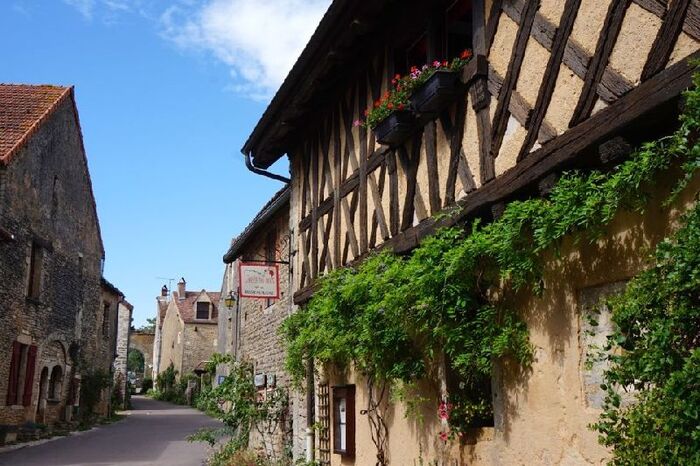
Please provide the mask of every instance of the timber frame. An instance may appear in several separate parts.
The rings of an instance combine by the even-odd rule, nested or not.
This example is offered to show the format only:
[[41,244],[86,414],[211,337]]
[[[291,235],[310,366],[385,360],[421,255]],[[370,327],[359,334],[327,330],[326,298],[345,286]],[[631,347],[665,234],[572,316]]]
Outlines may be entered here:
[[[389,248],[398,253],[408,252],[439,228],[466,223],[477,217],[496,218],[508,200],[546,193],[562,170],[606,166],[630,153],[632,148],[650,137],[667,133],[674,125],[679,95],[690,86],[693,71],[686,60],[673,58],[681,36],[695,45],[687,59],[700,58],[700,1],[694,0],[613,0],[607,2],[599,35],[588,48],[575,39],[577,20],[582,21],[582,0],[566,0],[557,23],[541,9],[540,0],[493,0],[488,11],[482,0],[472,0],[472,42],[475,57],[461,73],[465,93],[446,111],[422,127],[402,147],[379,146],[371,131],[352,125],[366,107],[386,91],[397,66],[395,49],[423,27],[428,41],[427,59],[439,58],[440,30],[421,2],[405,7],[398,29],[382,29],[366,19],[387,10],[395,14],[396,3],[378,1],[371,6],[355,6],[336,0],[299,61],[244,148],[262,168],[288,153],[292,172],[292,229],[296,245],[294,299],[300,305],[312,297],[318,278],[332,269],[356,264],[376,249]],[[630,16],[642,11],[652,16],[659,24],[638,76],[631,78],[612,65]],[[564,124],[550,117],[563,70],[581,83]],[[535,49],[547,54],[541,81],[534,92],[520,86]],[[513,37],[505,68],[492,54],[503,54],[503,36]],[[345,23],[355,25],[334,44],[328,31]],[[329,83],[314,90],[298,76],[306,69],[316,84],[320,76]],[[285,119],[285,99],[293,99],[289,112],[299,111],[294,117],[275,123],[275,115]],[[325,54],[331,54],[331,63],[324,59],[309,71],[311,57]],[[302,112],[291,96],[295,88],[308,105]],[[355,56],[342,46],[349,41],[357,44]],[[435,9],[445,8],[448,2],[436,2]]]

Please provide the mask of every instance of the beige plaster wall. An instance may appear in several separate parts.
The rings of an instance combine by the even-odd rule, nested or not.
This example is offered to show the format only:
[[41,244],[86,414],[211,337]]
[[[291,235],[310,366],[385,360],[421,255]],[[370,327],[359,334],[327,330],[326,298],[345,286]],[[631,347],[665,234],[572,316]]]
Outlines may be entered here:
[[[649,254],[657,243],[677,228],[679,215],[693,205],[700,191],[700,177],[696,179],[670,209],[660,206],[668,194],[671,176],[659,181],[646,214],[622,212],[616,216],[605,237],[593,244],[583,241],[577,244],[571,236],[564,241],[560,258],[548,255],[544,273],[545,293],[540,297],[522,295],[508,298],[527,323],[536,356],[531,367],[522,372],[510,364],[499,364],[494,375],[496,427],[476,430],[468,435],[464,444],[444,444],[437,437],[442,428],[437,418],[438,390],[436,384],[422,384],[420,394],[430,400],[422,405],[423,424],[413,418],[405,418],[403,404],[384,404],[382,409],[389,429],[389,456],[391,465],[410,465],[437,460],[449,465],[584,464],[605,464],[610,454],[597,440],[598,435],[587,427],[598,419],[599,410],[586,399],[591,388],[584,379],[583,373],[586,353],[583,343],[582,328],[586,323],[580,314],[582,294],[595,287],[610,284],[615,287],[650,266]],[[353,460],[333,454],[332,465],[374,464],[375,447],[372,442],[367,417],[360,412],[367,409],[366,381],[351,370],[346,373],[333,373],[327,376],[329,385],[356,384],[356,455]]]
[[159,373],[163,373],[172,364],[178,372],[178,376],[182,374],[183,337],[184,325],[177,311],[174,299],[170,301],[162,327],[161,332],[161,353],[160,358]]

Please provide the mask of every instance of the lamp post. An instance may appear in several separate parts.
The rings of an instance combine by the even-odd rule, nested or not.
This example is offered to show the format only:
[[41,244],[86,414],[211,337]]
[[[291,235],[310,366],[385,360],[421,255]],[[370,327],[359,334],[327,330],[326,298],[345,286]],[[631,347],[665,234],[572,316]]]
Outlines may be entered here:
[[225,299],[224,298],[224,302],[227,308],[231,309],[236,303],[236,298],[233,291],[229,291],[229,292]]

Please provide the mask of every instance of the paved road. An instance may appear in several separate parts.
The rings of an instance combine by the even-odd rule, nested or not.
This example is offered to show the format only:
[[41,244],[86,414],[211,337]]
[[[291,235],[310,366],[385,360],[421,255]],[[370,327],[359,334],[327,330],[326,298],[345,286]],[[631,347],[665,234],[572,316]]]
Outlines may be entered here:
[[45,465],[66,466],[70,465],[89,466],[123,465],[136,466],[156,465],[173,466],[201,466],[209,453],[208,447],[202,443],[190,443],[184,439],[201,427],[218,427],[220,424],[196,410],[173,405],[137,396],[133,396],[132,403],[134,408],[124,420],[86,432],[34,446],[30,446],[9,452],[0,454],[0,465],[16,466]]

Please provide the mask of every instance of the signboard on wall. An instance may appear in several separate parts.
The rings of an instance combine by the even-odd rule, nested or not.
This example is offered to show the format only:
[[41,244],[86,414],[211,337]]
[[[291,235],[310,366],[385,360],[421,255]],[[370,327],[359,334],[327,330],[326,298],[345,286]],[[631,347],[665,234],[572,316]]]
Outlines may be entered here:
[[241,262],[239,268],[240,292],[239,296],[249,298],[264,298],[279,299],[280,295],[279,284],[279,268],[277,264],[267,264],[263,262]]

